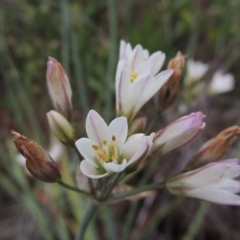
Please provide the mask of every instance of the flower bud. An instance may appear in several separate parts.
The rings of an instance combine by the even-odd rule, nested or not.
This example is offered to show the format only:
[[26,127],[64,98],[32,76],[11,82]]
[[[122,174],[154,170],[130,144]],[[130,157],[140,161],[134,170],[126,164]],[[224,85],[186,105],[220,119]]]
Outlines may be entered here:
[[72,94],[72,90],[69,81],[68,77],[65,72],[63,68],[59,62],[56,59],[49,57],[47,64],[47,70],[46,75],[48,91],[51,98],[54,109],[62,114],[69,120],[71,119],[72,104],[71,100]]
[[193,157],[189,163],[186,168],[188,170],[194,169],[202,166],[214,161],[219,160],[220,157],[223,156],[231,145],[237,138],[240,134],[240,127],[236,126],[233,126],[226,129],[221,132],[215,137],[211,139],[202,145],[201,147]]
[[145,131],[146,125],[146,119],[147,121],[146,117],[139,117],[135,119],[134,119],[130,126],[128,131],[128,135],[131,135],[137,133],[141,133]]
[[36,178],[41,180],[45,182],[56,182],[60,180],[61,178],[57,165],[53,160],[48,153],[48,152],[35,142],[18,133],[14,131],[12,131],[13,135],[14,135],[13,140],[18,150],[23,156],[26,160],[26,167],[31,174]]
[[185,64],[185,56],[180,53],[182,52],[178,52],[175,58],[172,59],[169,63],[167,68],[169,69],[173,69],[174,71],[170,78],[168,79],[156,95],[155,98],[155,102],[158,109],[162,111],[165,110],[173,104],[180,91],[180,81]]
[[47,117],[49,125],[52,131],[59,140],[64,144],[68,146],[74,146],[75,138],[75,133],[73,128],[67,119],[61,114],[53,110],[52,110],[47,113]]
[[181,118],[172,123],[165,128],[156,132],[156,134],[153,140],[153,144],[151,152],[153,154],[161,154],[163,155],[179,147],[184,145],[190,141],[200,132],[204,129],[205,125],[203,121],[204,116],[201,112],[197,112]]
[[166,185],[169,191],[174,194],[197,198],[216,203],[221,204],[236,205],[240,205],[240,198],[237,194],[240,190],[240,182],[233,179],[240,175],[240,168],[238,159],[231,159],[227,160],[216,162],[211,163],[195,170],[183,173],[169,179]]

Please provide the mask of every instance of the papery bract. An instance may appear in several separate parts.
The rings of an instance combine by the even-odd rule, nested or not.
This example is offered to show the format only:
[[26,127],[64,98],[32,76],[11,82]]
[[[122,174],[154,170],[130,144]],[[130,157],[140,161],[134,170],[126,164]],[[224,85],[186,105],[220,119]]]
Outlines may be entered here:
[[216,162],[214,162],[197,169],[176,176],[170,179],[167,183],[167,187],[170,192],[177,195],[182,195],[196,198],[220,204],[236,205],[240,205],[240,196],[236,195],[236,193],[240,192],[240,182],[233,179],[240,175],[240,168],[238,159],[232,159]]
[[84,158],[80,165],[82,173],[90,178],[96,178],[94,179],[105,177],[113,173],[117,173],[125,170],[131,164],[144,160],[149,154],[152,144],[152,137],[148,136],[144,136],[144,134],[137,134],[133,135],[127,139],[128,130],[128,126],[126,117],[119,117],[113,120],[108,126],[97,112],[91,110],[88,115],[86,121],[86,129],[88,138],[81,138],[75,143],[78,150]]
[[153,154],[159,154],[163,155],[181,146],[182,146],[190,141],[205,127],[205,123],[203,122],[203,118],[205,117],[201,112],[197,112],[181,118],[172,123],[163,129],[159,130],[155,135],[151,152]]
[[121,41],[120,56],[117,68],[115,87],[116,89],[116,104],[117,116],[126,116],[131,123],[137,113],[144,104],[158,92],[161,87],[172,74],[173,70],[168,70],[158,73],[162,66],[165,59],[165,54],[159,51],[154,53],[150,57],[148,51],[143,49],[141,45],[137,45],[133,50],[130,44],[123,41]]

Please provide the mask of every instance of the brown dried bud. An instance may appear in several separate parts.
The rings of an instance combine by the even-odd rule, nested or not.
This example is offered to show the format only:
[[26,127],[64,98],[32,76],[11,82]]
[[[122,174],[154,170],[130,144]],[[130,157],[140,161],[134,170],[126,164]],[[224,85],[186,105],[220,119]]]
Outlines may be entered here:
[[18,133],[14,131],[12,131],[13,136],[14,134],[13,140],[18,150],[26,159],[26,166],[29,172],[36,178],[41,180],[45,182],[56,182],[60,180],[61,178],[57,165],[50,156],[47,151],[35,142]]
[[193,157],[186,167],[187,170],[191,170],[197,168],[198,168],[211,162],[218,160],[220,160],[220,157],[225,154],[228,149],[231,145],[237,138],[240,134],[240,127],[238,126],[233,126],[226,129],[221,132],[215,137],[211,139],[202,145],[202,146]]
[[161,111],[165,110],[173,104],[178,95],[180,91],[180,81],[185,64],[185,56],[181,54],[180,50],[176,56],[176,57],[171,60],[168,65],[167,69],[173,69],[174,71],[170,78],[168,80],[161,88],[155,97],[155,101],[157,108]]

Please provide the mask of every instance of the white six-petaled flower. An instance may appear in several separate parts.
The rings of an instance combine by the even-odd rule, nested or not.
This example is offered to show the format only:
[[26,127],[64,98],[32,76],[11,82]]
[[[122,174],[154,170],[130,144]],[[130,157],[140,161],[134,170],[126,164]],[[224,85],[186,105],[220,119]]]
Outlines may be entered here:
[[120,55],[118,64],[117,69],[115,86],[116,90],[116,108],[118,116],[126,116],[131,123],[137,113],[144,104],[157,93],[164,83],[166,82],[173,72],[173,70],[171,69],[158,73],[160,69],[161,69],[165,59],[165,54],[159,51],[156,52],[149,56],[149,52],[147,50],[143,49],[141,45],[137,45],[133,50],[130,44],[125,42],[126,41],[121,41],[120,46]]
[[170,179],[167,183],[167,187],[170,192],[174,194],[197,198],[216,203],[221,204],[236,205],[240,205],[240,196],[235,193],[240,192],[240,181],[232,179],[240,176],[240,168],[238,159],[231,159],[217,162],[214,162],[197,169],[176,176]]
[[96,179],[108,176],[112,173],[117,173],[126,169],[130,164],[139,162],[145,159],[148,155],[151,149],[153,136],[144,136],[144,134],[137,134],[130,136],[127,140],[128,130],[127,117],[119,117],[115,119],[107,126],[107,125],[99,114],[93,110],[91,110],[88,115],[86,121],[86,131],[89,138],[82,138],[76,141],[76,147],[84,158],[80,165],[82,173],[90,178]]

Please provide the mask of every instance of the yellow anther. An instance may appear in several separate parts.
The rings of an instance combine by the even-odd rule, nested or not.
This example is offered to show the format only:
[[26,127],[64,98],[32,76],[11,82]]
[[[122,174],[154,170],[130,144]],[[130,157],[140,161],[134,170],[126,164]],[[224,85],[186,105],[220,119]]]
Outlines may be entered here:
[[130,80],[132,84],[138,76],[139,75],[135,72],[134,72],[130,74]]
[[96,145],[92,145],[92,147],[95,151],[99,149],[100,148]]
[[105,153],[101,151],[99,151],[98,154],[99,157],[106,162],[108,161],[108,159]]
[[110,150],[114,152],[115,148],[114,146],[110,146]]
[[115,135],[112,136],[112,141],[115,141],[116,139]]
[[107,144],[107,140],[103,140],[103,144],[106,145]]

